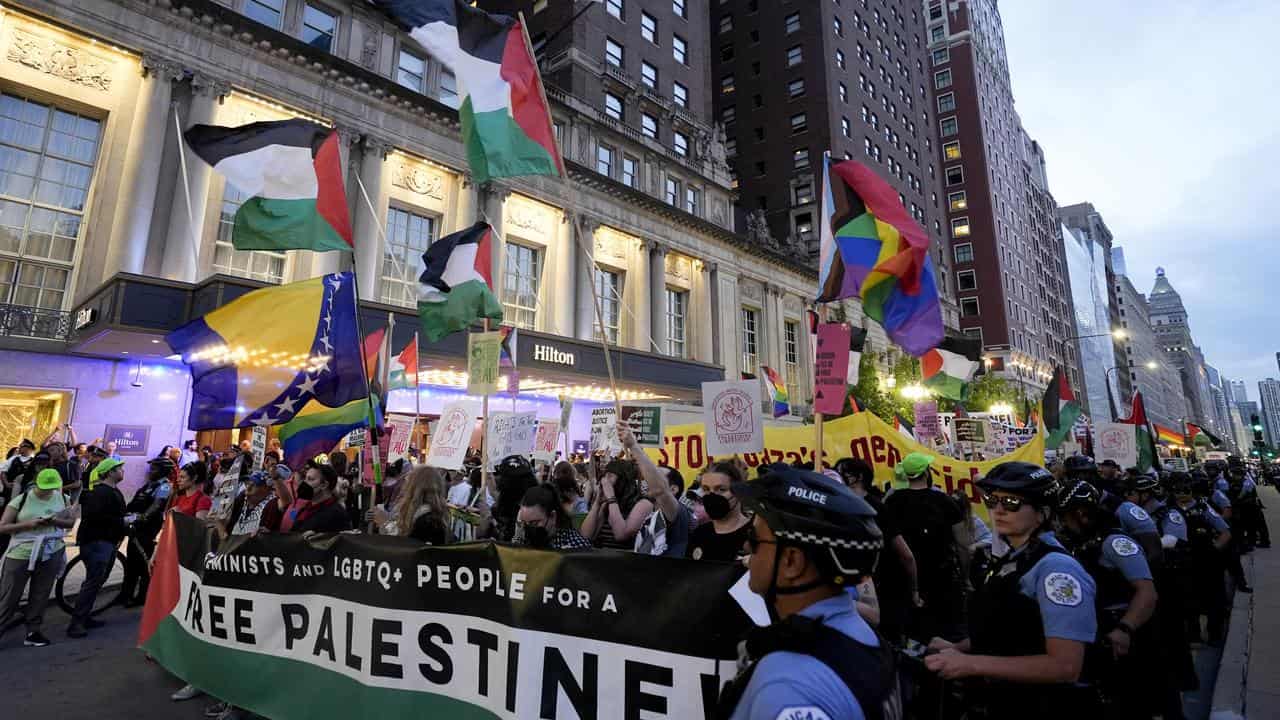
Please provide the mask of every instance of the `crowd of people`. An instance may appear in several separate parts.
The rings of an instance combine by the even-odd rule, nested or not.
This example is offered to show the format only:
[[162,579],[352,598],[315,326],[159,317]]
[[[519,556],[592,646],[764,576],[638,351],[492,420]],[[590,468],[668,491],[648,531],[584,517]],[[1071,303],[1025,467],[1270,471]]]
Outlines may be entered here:
[[[894,487],[880,487],[870,464],[844,457],[827,469],[779,464],[750,469],[738,458],[714,461],[692,479],[650,460],[625,424],[618,425],[623,454],[533,463],[523,455],[504,458],[486,473],[476,452],[461,471],[442,470],[400,458],[376,492],[359,481],[357,467],[342,450],[288,468],[275,441],[256,459],[248,442],[219,452],[195,444],[167,448],[148,461],[145,479],[127,500],[120,489],[125,467],[109,443],[76,444],[69,425],[40,445],[25,440],[0,467],[0,488],[5,498],[0,534],[8,546],[0,579],[0,632],[26,623],[28,647],[50,643],[40,629],[51,589],[66,562],[64,533],[72,529],[87,571],[66,635],[81,639],[101,624],[91,613],[123,540],[129,538],[121,596],[128,607],[146,601],[149,562],[166,512],[186,514],[206,523],[219,540],[261,533],[322,533],[352,531],[403,537],[434,545],[485,539],[554,551],[612,550],[746,565],[751,589],[766,599],[774,624],[748,633],[741,673],[720,698],[721,715],[734,720],[783,717],[789,708],[814,708],[811,717],[1072,717],[1095,711],[1107,718],[1182,718],[1181,692],[1195,687],[1191,645],[1223,643],[1230,588],[1248,593],[1239,555],[1271,545],[1252,470],[1242,461],[1207,462],[1189,472],[1145,473],[1078,455],[1048,466],[1004,462],[978,481],[975,496],[987,507],[990,527],[964,492],[945,493],[934,483],[933,457],[916,452],[900,460]],[[242,711],[217,701],[206,710],[210,717],[240,718]],[[203,694],[190,684],[172,695],[176,702]],[[28,587],[30,602],[20,611],[19,600]]]

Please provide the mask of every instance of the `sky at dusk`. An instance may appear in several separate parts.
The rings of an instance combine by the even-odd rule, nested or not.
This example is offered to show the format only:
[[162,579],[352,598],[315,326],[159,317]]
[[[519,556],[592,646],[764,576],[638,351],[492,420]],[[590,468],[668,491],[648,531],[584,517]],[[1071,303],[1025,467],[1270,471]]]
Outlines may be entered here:
[[1160,265],[1187,307],[1193,335],[1209,363],[1230,379],[1247,380],[1250,399],[1258,400],[1257,380],[1280,376],[1275,354],[1280,350],[1280,126],[1280,83],[1274,77],[1274,29],[1280,26],[1280,3],[1239,0],[1188,1],[1004,0],[1000,3],[1016,108],[1028,133],[1044,147],[1051,190],[1060,206],[1092,201],[1124,251],[1129,277],[1140,292],[1149,293]]

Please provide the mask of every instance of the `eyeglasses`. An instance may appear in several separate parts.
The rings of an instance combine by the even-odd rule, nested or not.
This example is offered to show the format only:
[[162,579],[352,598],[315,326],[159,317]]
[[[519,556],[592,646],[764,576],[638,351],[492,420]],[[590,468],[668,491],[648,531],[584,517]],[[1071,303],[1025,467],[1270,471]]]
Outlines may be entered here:
[[757,536],[754,524],[748,526],[748,531],[746,535],[745,541],[751,554],[756,553],[762,544],[777,544],[776,541],[762,539]]
[[994,509],[998,505],[1010,512],[1016,512],[1020,510],[1026,501],[1022,498],[1008,495],[1001,496],[997,496],[989,494],[984,494],[982,499],[985,506],[989,509]]

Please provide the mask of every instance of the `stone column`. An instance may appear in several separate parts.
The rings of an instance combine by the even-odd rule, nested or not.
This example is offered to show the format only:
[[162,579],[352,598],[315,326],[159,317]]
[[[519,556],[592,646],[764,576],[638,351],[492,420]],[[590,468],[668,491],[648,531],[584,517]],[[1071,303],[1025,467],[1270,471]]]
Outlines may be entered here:
[[712,278],[712,270],[716,264],[701,261],[698,279],[700,284],[696,289],[696,294],[691,293],[690,302],[691,315],[696,319],[694,338],[695,348],[694,359],[707,363],[717,362],[718,351],[715,346],[714,318],[716,313],[714,285]]
[[725,339],[722,330],[721,294],[719,266],[717,262],[706,263],[707,275],[709,325],[710,333],[709,343],[711,351],[708,357],[709,361],[715,364],[723,364],[723,350]]
[[624,295],[631,308],[630,317],[625,317],[629,314],[624,310],[624,316],[630,326],[630,343],[620,342],[640,351],[654,352],[654,348],[650,341],[651,315],[649,303],[652,286],[649,257],[653,242],[642,238],[638,243],[639,252],[631,254],[630,273],[634,276],[623,280],[629,285]]
[[496,231],[493,237],[491,260],[492,279],[495,293],[500,301],[502,300],[503,287],[504,249],[505,243],[500,237],[504,232],[504,201],[510,193],[510,189],[499,183],[491,181],[477,186],[477,221],[486,221]]
[[[649,252],[650,278],[650,287],[649,302],[651,315],[650,320],[651,336],[658,349],[655,351],[663,354],[669,354],[667,317],[668,313],[666,285],[666,259],[669,247],[661,243],[653,242]],[[691,323],[686,316],[686,354],[687,352],[688,328]],[[686,306],[686,315],[690,309]]]
[[358,183],[354,189],[358,197],[353,225],[355,241],[355,268],[360,299],[370,301],[378,300],[381,257],[384,251],[381,232],[385,230],[385,221],[387,202],[383,192],[383,179],[386,156],[393,147],[390,143],[366,134],[362,142],[360,167],[358,177],[370,201],[366,203]]
[[599,225],[597,221],[579,215],[570,220],[571,230],[578,233],[578,240],[581,244],[575,257],[575,264],[577,268],[575,288],[576,334],[579,339],[590,341],[593,337],[593,329],[596,325],[596,313],[591,286],[595,278],[595,270],[587,251],[593,256],[595,251],[594,232]]
[[770,360],[770,367],[785,377],[785,333],[783,309],[783,289],[779,286],[771,284],[766,284],[765,291],[765,302],[769,309],[770,324],[768,329],[771,348],[767,349]]
[[165,141],[166,133],[172,123],[172,83],[183,76],[182,67],[176,62],[149,53],[143,55],[141,62],[143,76],[139,86],[127,152],[121,175],[121,187],[126,189],[127,201],[116,206],[104,277],[108,277],[117,272],[142,273],[149,239],[162,159],[169,148]]
[[[201,272],[200,255],[205,244],[203,234],[213,169],[186,147],[184,142],[183,146],[189,184],[186,188],[179,188],[171,211],[162,264],[162,274],[165,278],[194,283]],[[232,88],[228,82],[197,72],[191,78],[191,101],[186,117],[181,118],[183,130],[197,124],[213,124],[216,119],[217,108]],[[179,182],[183,181],[179,172]]]
[[576,314],[577,277],[582,273],[584,255],[577,244],[572,216],[565,212],[555,234],[555,268],[554,275],[544,275],[542,283],[549,290],[543,294],[551,310],[554,314],[553,326],[554,332],[565,337],[577,337]]
[[739,334],[741,302],[739,296],[738,274],[730,272],[716,272],[719,279],[717,308],[720,321],[716,336],[716,342],[721,351],[719,361],[724,367],[726,379],[739,379],[741,370],[741,343]]

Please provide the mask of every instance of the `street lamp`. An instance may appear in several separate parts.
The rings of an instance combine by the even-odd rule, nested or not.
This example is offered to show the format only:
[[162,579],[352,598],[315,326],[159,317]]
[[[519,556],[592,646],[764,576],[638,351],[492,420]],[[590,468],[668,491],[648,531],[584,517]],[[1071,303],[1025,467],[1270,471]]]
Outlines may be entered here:
[[917,384],[913,384],[900,388],[899,393],[905,398],[915,401],[922,400],[930,395],[929,391],[925,388]]
[[1145,362],[1145,367],[1149,370],[1153,371],[1159,368],[1159,364],[1154,361],[1149,361]]
[[993,404],[989,407],[989,412],[993,414],[1002,415],[1011,415],[1014,409],[1011,405],[1002,402]]
[[1127,331],[1121,328],[1117,328],[1107,333],[1094,334],[1079,336],[1075,336],[1064,338],[1063,342],[1074,340],[1105,337],[1111,337],[1117,340],[1125,340],[1128,336]]

